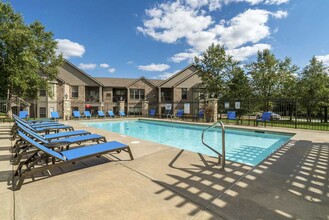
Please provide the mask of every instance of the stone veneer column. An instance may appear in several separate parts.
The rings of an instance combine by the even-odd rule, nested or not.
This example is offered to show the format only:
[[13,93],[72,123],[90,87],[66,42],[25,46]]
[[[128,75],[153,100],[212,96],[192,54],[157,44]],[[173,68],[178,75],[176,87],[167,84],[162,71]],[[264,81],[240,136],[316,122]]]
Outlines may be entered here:
[[[120,111],[124,111],[125,109],[125,102],[126,101],[123,100],[119,101],[119,109]],[[127,113],[126,112],[126,114],[127,114]]]
[[142,116],[147,117],[148,116],[149,108],[149,101],[143,100],[142,103]]
[[217,122],[218,120],[218,99],[214,98],[210,98],[208,99],[207,99],[209,106],[213,107],[212,108],[213,116],[213,122]]
[[71,101],[69,100],[64,99],[63,102],[63,119],[65,120],[69,120],[71,116]]

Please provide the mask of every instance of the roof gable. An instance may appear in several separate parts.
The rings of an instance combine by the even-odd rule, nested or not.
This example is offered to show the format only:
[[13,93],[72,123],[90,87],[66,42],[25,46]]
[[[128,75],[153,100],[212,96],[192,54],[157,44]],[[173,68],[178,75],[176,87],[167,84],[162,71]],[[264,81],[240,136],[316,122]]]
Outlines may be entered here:
[[63,65],[64,66],[59,67],[58,79],[59,79],[70,85],[75,85],[75,86],[79,85],[92,86],[102,86],[102,83],[101,83],[91,76],[68,61],[66,59]]
[[187,77],[193,74],[197,71],[197,67],[196,69],[195,65],[191,64],[182,70],[172,76],[159,85],[157,86],[164,88],[171,88],[175,86],[176,84],[180,82]]
[[143,76],[139,78],[134,81],[128,85],[127,84],[127,88],[131,86],[140,81],[144,81],[154,87],[156,87],[156,85],[152,82]]

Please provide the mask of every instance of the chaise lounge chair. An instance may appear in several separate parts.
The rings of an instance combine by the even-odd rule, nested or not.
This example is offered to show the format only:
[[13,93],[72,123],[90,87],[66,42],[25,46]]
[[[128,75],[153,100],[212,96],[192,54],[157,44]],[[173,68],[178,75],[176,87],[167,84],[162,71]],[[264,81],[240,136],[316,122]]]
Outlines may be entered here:
[[269,122],[271,120],[272,112],[263,112],[261,117],[260,119],[256,119],[255,124],[256,122],[256,125],[257,127],[259,122],[264,122],[264,126],[266,127],[266,122]]
[[[38,133],[42,132],[48,134],[52,131],[57,132],[58,132],[61,130],[75,131],[73,127],[68,125],[54,124],[44,124],[44,126],[32,126],[32,125],[27,123],[23,120],[19,119],[14,116],[15,120],[31,130],[32,130]],[[15,133],[15,130],[16,126],[14,125],[12,129],[12,133]]]
[[18,118],[19,117],[21,119],[27,119],[29,114],[28,113],[27,111],[20,111],[19,114]]
[[115,113],[114,115],[113,111],[109,110],[108,113],[109,117],[111,118],[111,117],[115,118]]
[[103,111],[99,110],[98,113],[98,118],[102,117],[105,118],[105,115]]
[[149,113],[149,117],[155,117],[156,115],[156,110],[154,109],[150,109]]
[[119,111],[119,116],[121,117],[125,117],[126,115],[124,111]]
[[176,116],[178,118],[179,118],[183,119],[184,111],[185,110],[181,109],[177,111]]
[[[46,138],[26,128],[22,125],[18,123],[18,127],[20,131],[34,140],[48,147],[53,149],[56,148],[61,148],[65,147],[68,150],[71,144],[79,144],[86,142],[91,141],[99,143],[100,141],[105,142],[107,142],[106,138],[103,136],[96,134],[88,134],[80,136],[75,136],[58,139],[47,140]],[[16,165],[19,163],[23,155],[31,153],[30,152],[31,147],[30,146],[25,144],[22,140],[17,140],[14,146],[13,145],[12,153],[14,153],[13,160],[13,164]]]
[[79,119],[81,118],[81,115],[79,111],[73,111],[73,117]]
[[[26,177],[44,171],[48,170],[52,168],[62,166],[66,164],[75,162],[83,159],[92,157],[96,156],[98,157],[104,154],[111,152],[117,152],[122,150],[129,153],[131,160],[134,159],[131,151],[129,146],[125,144],[118,142],[114,141],[93,145],[57,152],[48,148],[43,145],[36,142],[30,138],[20,131],[18,131],[18,135],[27,142],[32,145],[37,149],[36,152],[31,155],[24,161],[19,164],[16,170],[13,175],[14,176],[8,180],[8,185],[12,185],[12,190],[19,190],[23,184]],[[45,160],[46,163],[40,166],[36,166],[42,164]],[[54,163],[50,164],[47,161],[51,161]]]
[[91,119],[91,115],[90,111],[84,111],[84,115],[87,120],[88,116],[90,120]]
[[55,121],[59,120],[59,116],[58,112],[51,112],[51,119],[53,119]]

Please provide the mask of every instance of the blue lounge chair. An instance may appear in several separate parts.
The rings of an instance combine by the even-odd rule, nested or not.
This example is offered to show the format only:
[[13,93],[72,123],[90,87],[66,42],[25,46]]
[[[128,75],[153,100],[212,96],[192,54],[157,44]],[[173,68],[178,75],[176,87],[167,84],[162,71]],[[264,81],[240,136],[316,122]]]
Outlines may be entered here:
[[260,119],[256,119],[256,121],[255,121],[257,126],[258,126],[258,122],[264,122],[265,128],[266,126],[266,122],[269,122],[271,120],[272,112],[263,112],[261,117]]
[[84,115],[87,120],[88,116],[90,120],[91,119],[91,115],[90,111],[84,111]]
[[105,115],[103,111],[99,110],[98,113],[98,118],[102,117],[105,118]]
[[181,109],[177,111],[176,116],[178,118],[183,118],[184,112],[184,111],[185,110]]
[[81,118],[81,115],[79,111],[73,111],[73,117],[79,119]]
[[19,118],[23,119],[27,119],[28,117],[28,112],[26,111],[20,111],[19,114]]
[[156,110],[154,109],[150,109],[149,114],[150,117],[155,117],[156,115]]
[[[31,138],[40,143],[48,147],[49,148],[61,148],[66,147],[67,150],[71,144],[79,144],[86,142],[91,141],[99,143],[100,141],[105,142],[107,142],[105,137],[97,134],[89,134],[78,136],[73,136],[59,139],[55,139],[47,140],[45,137],[38,134],[20,124],[18,124],[18,129]],[[24,144],[21,140],[17,140],[15,144],[12,149],[12,153],[14,153],[13,160],[13,164],[16,165],[21,161],[22,156],[30,153],[31,146],[29,145]]]
[[119,116],[122,117],[126,116],[125,112],[123,111],[119,111]]
[[56,120],[54,121],[59,120],[59,116],[58,112],[51,112],[51,119]]
[[228,120],[235,120],[236,118],[236,112],[234,111],[228,111],[227,116]]
[[113,111],[109,110],[108,113],[109,117],[114,117],[115,119],[115,113],[114,115]]
[[[18,131],[18,135],[28,143],[35,147],[36,151],[24,161],[21,162],[14,173],[12,178],[8,181],[8,185],[12,185],[12,190],[19,190],[23,184],[26,177],[31,176],[36,173],[39,173],[48,170],[52,168],[61,166],[87,158],[96,156],[98,157],[104,154],[111,152],[116,152],[123,151],[128,152],[132,161],[134,159],[131,151],[129,146],[125,144],[118,142],[114,141],[82,147],[58,152],[48,148],[43,145],[38,143],[20,131]],[[53,161],[53,164],[45,163],[44,165],[44,161]],[[35,164],[42,165],[40,166],[32,166]]]
[[[20,119],[18,119],[17,115],[16,117],[14,116],[15,121],[19,122],[20,123],[31,130],[32,130],[38,133],[44,133],[49,134],[49,132],[53,131],[58,132],[61,130],[65,130],[74,131],[73,127],[68,125],[54,124],[50,124],[46,125],[46,122],[44,126],[40,127],[36,127],[36,125],[32,126],[31,124],[25,122],[24,120]],[[15,127],[17,126],[13,126],[13,134],[15,131]]]
[[200,119],[204,120],[204,110],[200,110],[198,114],[197,115],[197,120],[201,120]]
[[13,119],[14,117],[15,121],[18,121],[24,124],[28,124],[32,127],[35,128],[46,127],[53,126],[64,125],[59,123],[58,122],[50,121],[33,121],[33,122],[22,120],[24,119],[21,119],[15,115],[13,115]]

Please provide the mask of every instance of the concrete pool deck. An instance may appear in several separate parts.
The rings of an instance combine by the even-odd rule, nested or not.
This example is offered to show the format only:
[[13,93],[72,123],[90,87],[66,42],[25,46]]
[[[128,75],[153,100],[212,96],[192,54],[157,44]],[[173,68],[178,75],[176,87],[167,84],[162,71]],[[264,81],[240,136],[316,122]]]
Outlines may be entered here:
[[[64,122],[73,126],[76,130],[83,129],[106,136],[108,140],[116,140],[127,144],[131,147],[135,160],[130,162],[128,154],[124,153],[106,155],[99,158],[92,158],[50,170],[51,176],[46,173],[35,176],[34,180],[27,178],[20,191],[12,191],[7,184],[8,177],[14,168],[9,162],[11,155],[8,150],[13,143],[8,138],[9,124],[0,123],[0,213],[1,219],[125,219],[329,219],[329,132],[288,129],[267,127],[266,130],[281,132],[297,133],[289,143],[282,147],[261,163],[254,168],[243,164],[227,161],[227,167],[225,171],[220,170],[216,163],[217,159],[203,155],[167,146],[90,127],[80,124],[81,120]],[[252,127],[243,127],[251,129],[260,129]]]

